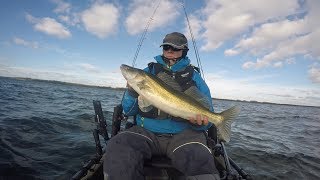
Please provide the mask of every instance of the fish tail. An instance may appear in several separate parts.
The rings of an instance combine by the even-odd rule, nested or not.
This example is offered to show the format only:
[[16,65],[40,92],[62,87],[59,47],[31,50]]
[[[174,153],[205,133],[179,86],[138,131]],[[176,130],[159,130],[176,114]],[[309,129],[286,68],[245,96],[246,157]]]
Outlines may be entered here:
[[220,139],[223,141],[228,142],[230,141],[231,131],[231,125],[233,122],[235,117],[239,114],[240,110],[241,109],[237,106],[234,106],[230,108],[220,113],[220,114],[222,117],[223,118],[221,124],[217,127],[219,135],[220,135]]

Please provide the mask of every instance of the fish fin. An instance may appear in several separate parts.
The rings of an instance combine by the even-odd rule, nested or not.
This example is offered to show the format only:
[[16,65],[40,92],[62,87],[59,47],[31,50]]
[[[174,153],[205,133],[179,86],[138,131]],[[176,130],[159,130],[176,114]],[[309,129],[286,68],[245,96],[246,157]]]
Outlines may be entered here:
[[183,92],[185,93],[185,94],[191,97],[200,103],[205,107],[208,109],[210,109],[211,105],[211,99],[208,99],[196,86],[192,86]]
[[150,111],[153,107],[150,102],[145,99],[141,96],[138,96],[138,104],[141,111],[146,112]]
[[181,88],[179,84],[168,74],[164,72],[160,72],[157,76],[162,81],[169,86],[178,91],[181,91]]
[[235,117],[239,114],[240,110],[241,109],[237,106],[234,106],[229,109],[222,112],[220,114],[223,118],[222,122],[221,123],[217,128],[220,136],[220,140],[227,142],[231,141],[230,140],[231,132],[231,125],[233,122]]

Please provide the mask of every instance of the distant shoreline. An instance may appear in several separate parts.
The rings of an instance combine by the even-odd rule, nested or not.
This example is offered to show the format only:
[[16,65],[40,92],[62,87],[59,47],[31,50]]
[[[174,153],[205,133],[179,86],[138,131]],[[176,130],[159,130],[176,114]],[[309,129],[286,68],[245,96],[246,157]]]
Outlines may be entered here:
[[[26,80],[35,81],[46,82],[50,82],[60,84],[81,86],[86,87],[94,87],[110,89],[117,90],[121,90],[123,91],[127,89],[125,88],[120,88],[122,87],[116,88],[117,87],[104,86],[90,85],[82,84],[67,82],[60,81],[54,80],[49,80],[39,79],[20,77],[12,77],[0,76],[0,78],[9,78],[19,80]],[[239,102],[257,103],[267,104],[282,105],[295,106],[312,107],[320,108],[320,106],[304,105],[287,104],[281,103],[266,102],[262,102],[251,100],[252,101],[240,100],[229,99],[217,98],[213,98],[211,99],[218,100],[232,101]]]

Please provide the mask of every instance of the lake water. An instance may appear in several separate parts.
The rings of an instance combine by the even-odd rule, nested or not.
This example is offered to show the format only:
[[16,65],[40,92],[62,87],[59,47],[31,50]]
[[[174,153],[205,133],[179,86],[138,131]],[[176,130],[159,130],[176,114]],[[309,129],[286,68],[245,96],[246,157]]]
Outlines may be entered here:
[[[110,126],[113,108],[120,103],[124,91],[108,88],[92,87],[53,82],[34,80],[28,80],[0,77],[0,179],[68,179],[82,167],[82,163],[87,160],[95,154],[95,146],[92,131],[96,126],[94,120],[93,100],[101,100],[103,111],[106,121]],[[254,179],[320,179],[320,107],[312,107],[243,102],[224,100],[214,100],[215,110],[219,112],[237,104],[241,107],[241,113],[233,124],[231,141],[227,145],[228,154],[239,166],[252,175]]]

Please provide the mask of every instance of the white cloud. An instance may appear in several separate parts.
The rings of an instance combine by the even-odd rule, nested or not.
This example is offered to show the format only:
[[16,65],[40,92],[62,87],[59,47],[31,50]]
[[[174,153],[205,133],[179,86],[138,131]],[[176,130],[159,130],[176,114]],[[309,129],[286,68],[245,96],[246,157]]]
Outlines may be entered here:
[[320,41],[320,23],[318,23],[318,18],[320,15],[320,2],[315,0],[309,0],[307,3],[307,14],[301,19],[286,20],[270,23],[263,24],[262,26],[256,28],[251,37],[241,40],[232,50],[236,51],[239,53],[245,51],[254,55],[259,55],[264,54],[259,58],[257,58],[256,62],[246,62],[242,67],[251,68],[260,68],[267,67],[278,61],[286,62],[291,65],[293,61],[287,60],[293,58],[298,55],[302,55],[308,58],[317,59],[320,57],[320,46],[316,43]]
[[[248,78],[244,79],[234,79],[218,78],[213,74],[207,74],[206,79],[207,83],[210,88],[212,97],[217,98],[238,100],[279,103],[282,104],[287,104],[306,105],[319,106],[320,102],[320,89],[301,86],[285,86],[269,84],[257,83],[255,79]],[[268,78],[269,76],[258,78]]]
[[274,21],[278,19],[283,19],[288,15],[294,13],[299,6],[298,1],[288,0],[284,0],[280,1],[276,0],[262,0],[258,1],[244,0],[235,1],[231,0],[224,0],[210,1],[208,0],[206,6],[203,10],[203,14],[206,18],[203,23],[204,31],[202,38],[204,40],[205,44],[201,49],[206,51],[213,50],[219,47],[227,41],[249,31],[253,26],[270,21]]
[[319,21],[320,13],[320,0],[308,0],[304,1],[294,0],[262,0],[258,1],[244,0],[232,1],[234,0],[224,0],[210,1],[208,0],[200,15],[198,12],[194,13],[195,18],[199,24],[197,32],[201,32],[200,40],[205,43],[200,49],[206,51],[215,50],[223,45],[232,46],[223,53],[227,56],[244,55],[251,60],[243,63],[242,68],[247,69],[253,68],[256,69],[268,67],[279,68],[285,65],[295,64],[295,60],[297,56],[313,60],[320,60],[320,47],[318,42],[320,42],[320,25]]
[[319,64],[316,64],[312,65],[308,72],[310,78],[313,83],[320,83],[320,66]]
[[279,61],[277,63],[276,61],[273,65],[274,67],[279,68],[283,66],[283,62]]
[[237,51],[233,49],[228,49],[226,50],[225,50],[224,54],[227,56],[234,56],[239,54],[239,51]]
[[304,20],[300,20],[294,21],[285,20],[277,22],[270,23],[266,23],[258,27],[256,27],[254,31],[250,37],[242,39],[236,44],[234,48],[226,51],[226,53],[229,51],[234,51],[238,54],[243,52],[247,52],[253,55],[259,55],[264,54],[269,51],[274,49],[280,42],[307,33],[305,26]]
[[[125,21],[125,25],[128,33],[132,35],[139,34],[137,33],[143,32],[156,7],[158,3],[158,1],[148,0],[134,0],[129,6],[129,14]],[[175,20],[179,15],[179,11],[177,11],[178,7],[180,10],[181,6],[177,2],[166,0],[162,0],[160,3],[159,7],[156,12],[152,22],[151,23],[149,29],[151,31],[157,28],[162,27],[163,27],[170,24],[171,23],[175,22]]]
[[287,59],[286,58],[286,62],[288,65],[295,64],[296,64],[296,62],[294,58],[292,57]]
[[[201,21],[198,17],[194,15],[189,15],[191,16],[188,16],[189,21],[191,30],[192,30],[192,33],[194,37],[194,39],[199,39],[197,38],[201,37],[202,22]],[[190,34],[190,32],[187,20],[185,22],[186,26],[184,32],[185,36],[186,34],[187,39],[191,40],[192,38]]]
[[59,15],[58,18],[62,21],[67,23],[71,21],[69,16]]
[[71,14],[65,15],[59,15],[58,17],[60,21],[65,23],[70,26],[74,26],[79,25],[80,22],[79,15],[75,13]]
[[77,65],[87,72],[92,73],[99,73],[100,72],[99,68],[91,64],[87,63],[81,63]]
[[95,3],[90,8],[86,10],[81,13],[81,19],[84,25],[86,30],[90,33],[91,33],[100,38],[104,38],[115,32],[117,30],[119,15],[120,17],[120,13],[117,7],[112,4],[104,3],[105,4]]
[[55,13],[69,13],[71,8],[71,4],[69,3],[67,3],[62,0],[52,0],[52,3],[53,1],[56,5],[57,3],[57,6],[54,10]]
[[35,49],[39,48],[39,46],[38,42],[33,42],[25,40],[20,38],[15,37],[14,36],[13,41],[15,44],[24,46]]
[[37,69],[22,67],[17,67],[0,64],[0,76],[13,77],[20,77],[38,79],[47,80],[51,80],[64,82],[82,84],[87,85],[107,87],[115,87],[113,88],[122,87],[126,87],[126,82],[122,75],[121,75],[120,71],[110,72],[100,72],[96,73],[87,71],[86,73],[83,72],[83,68],[79,66],[77,69],[74,65],[72,68],[65,67],[61,67],[58,69],[47,69],[43,68],[41,69]]
[[73,7],[72,6],[70,3],[64,2],[64,0],[51,0],[53,3],[57,5],[57,7],[52,11],[58,15],[58,19],[62,22],[68,24],[66,25],[72,26],[79,25],[80,21],[80,16],[78,13],[72,12]]
[[42,18],[36,18],[32,16],[29,13],[28,15],[27,13],[26,18],[30,23],[34,24],[34,29],[36,30],[44,33],[50,35],[60,38],[66,38],[71,37],[71,34],[69,30],[60,23],[58,22],[54,19],[48,17]]
[[[287,59],[297,55],[302,55],[309,54],[313,57],[320,57],[320,48],[318,44],[315,42],[319,42],[320,38],[320,29],[318,30],[310,33],[306,35],[297,37],[293,39],[289,39],[279,42],[276,48],[273,49],[273,50],[262,57],[257,59],[256,62],[250,62],[251,66],[251,68],[261,68],[270,66],[272,64],[276,61],[286,61]],[[244,63],[248,65],[248,62]]]

